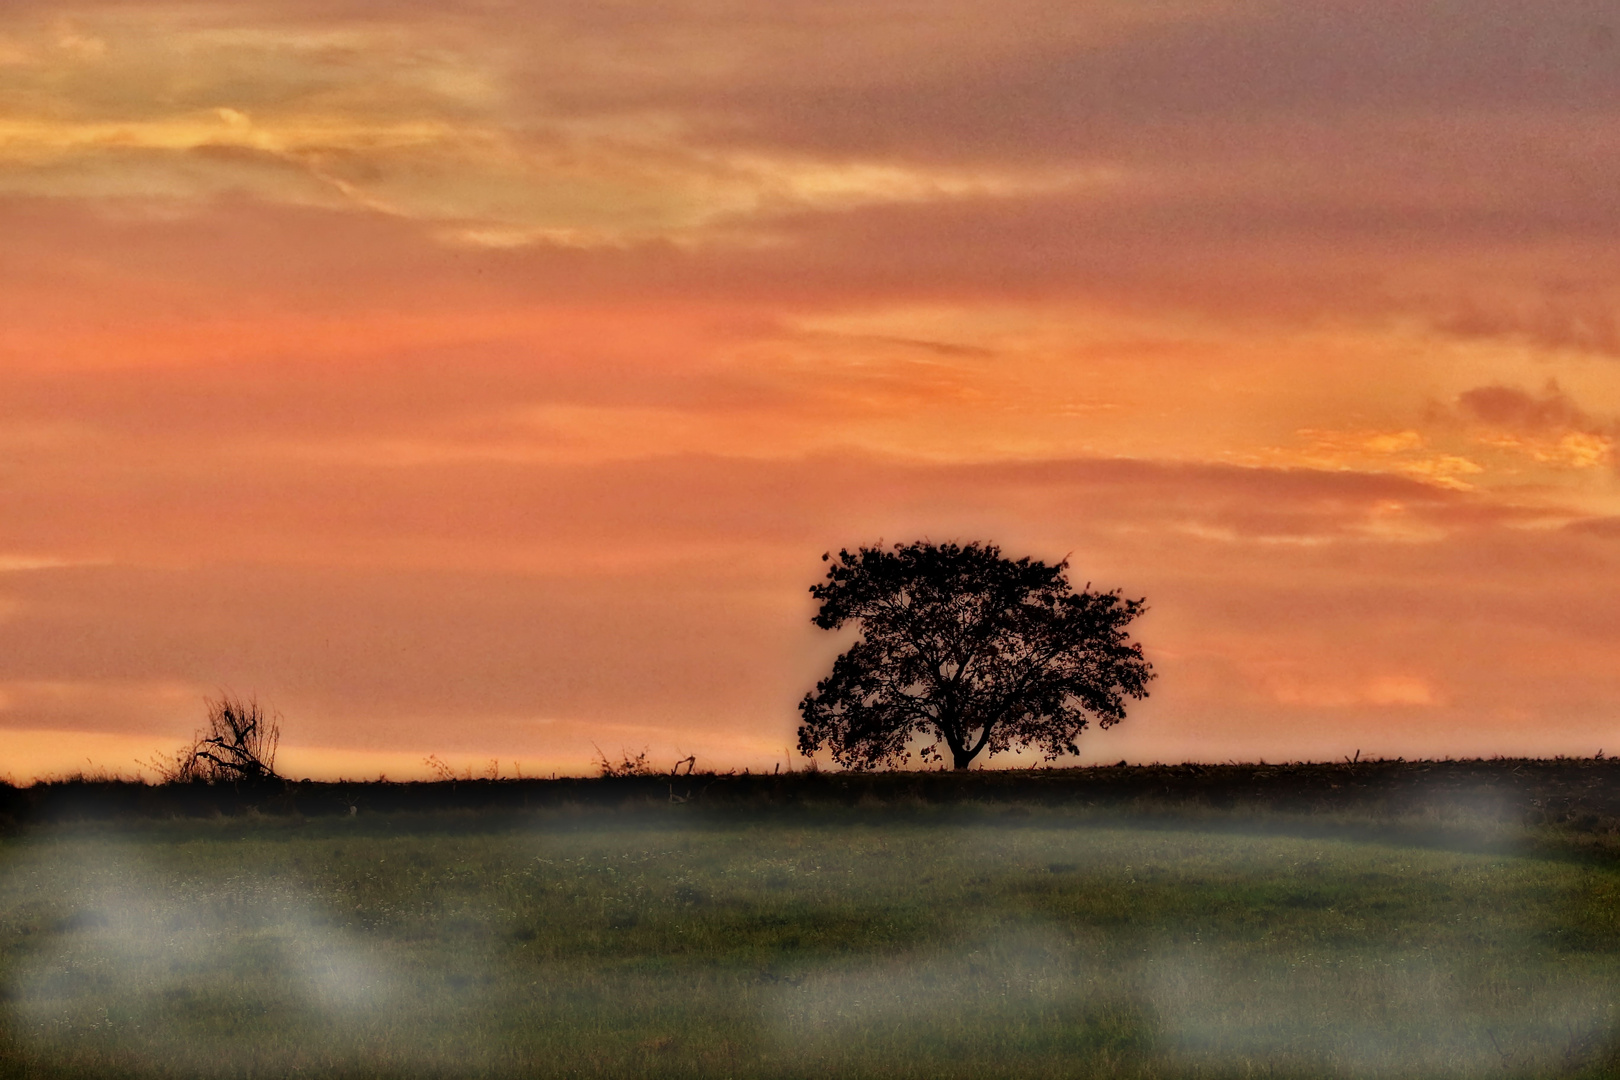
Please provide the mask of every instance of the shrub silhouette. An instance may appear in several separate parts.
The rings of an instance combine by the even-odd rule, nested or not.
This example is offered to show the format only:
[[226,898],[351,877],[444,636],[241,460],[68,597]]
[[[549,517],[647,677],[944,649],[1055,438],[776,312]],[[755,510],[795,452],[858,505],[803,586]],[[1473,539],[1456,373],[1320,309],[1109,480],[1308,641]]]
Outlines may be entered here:
[[205,699],[207,710],[207,726],[195,733],[191,745],[177,750],[172,756],[153,759],[147,762],[165,783],[207,782],[258,782],[281,779],[273,769],[280,738],[280,716],[267,714],[253,697],[245,699],[223,692],[219,699]]

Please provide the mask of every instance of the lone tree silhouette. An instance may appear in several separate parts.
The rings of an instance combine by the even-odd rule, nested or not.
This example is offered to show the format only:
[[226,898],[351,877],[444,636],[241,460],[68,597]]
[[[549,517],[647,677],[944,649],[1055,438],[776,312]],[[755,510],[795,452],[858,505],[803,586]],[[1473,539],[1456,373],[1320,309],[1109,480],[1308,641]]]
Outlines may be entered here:
[[1067,559],[1052,565],[1028,558],[1008,560],[994,544],[938,545],[921,541],[886,550],[880,546],[822,555],[830,564],[826,580],[809,590],[821,605],[813,623],[829,631],[857,622],[863,636],[835,661],[831,672],[800,703],[799,749],[806,757],[826,746],[838,764],[855,770],[909,762],[915,736],[934,737],[918,754],[925,761],[943,760],[947,750],[955,769],[966,769],[977,756],[1033,746],[1049,760],[1079,752],[1075,741],[1093,718],[1102,729],[1124,720],[1126,699],[1144,699],[1153,671],[1125,630],[1145,609],[1143,600],[1123,599],[1118,592],[1074,591],[1066,577]]

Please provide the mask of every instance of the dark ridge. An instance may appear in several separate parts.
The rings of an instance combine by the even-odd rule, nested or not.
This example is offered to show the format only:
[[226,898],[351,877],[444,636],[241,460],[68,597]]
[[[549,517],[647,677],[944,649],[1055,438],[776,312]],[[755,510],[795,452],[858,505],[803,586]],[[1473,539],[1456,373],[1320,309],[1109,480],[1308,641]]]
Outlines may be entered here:
[[1532,827],[1546,825],[1593,833],[1620,833],[1620,758],[1426,760],[1376,760],[1332,763],[1127,765],[1019,770],[872,772],[707,773],[586,778],[346,782],[284,781],[153,785],[129,780],[86,778],[46,781],[23,787],[0,784],[0,829],[55,822],[259,816],[320,817],[460,811],[503,812],[549,809],[672,809],[717,814],[817,807],[896,808],[958,807],[1099,809],[1178,814],[1242,811],[1318,816],[1338,814],[1381,817],[1450,815]]

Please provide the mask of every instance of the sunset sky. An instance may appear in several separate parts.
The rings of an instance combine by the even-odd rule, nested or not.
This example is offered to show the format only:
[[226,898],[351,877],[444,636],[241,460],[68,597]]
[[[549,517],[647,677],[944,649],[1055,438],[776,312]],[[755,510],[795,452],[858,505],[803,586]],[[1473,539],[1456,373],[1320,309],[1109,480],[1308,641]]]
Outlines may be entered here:
[[721,768],[785,763],[802,697],[841,645],[808,622],[823,550],[883,541],[988,539],[1012,554],[1071,560],[1076,581],[1149,599],[1137,632],[1161,677],[1123,726],[1084,739],[1084,761],[1589,753],[1620,749],[1620,17],[1612,0],[1001,0],[428,2],[424,0],[6,0],[0,7],[0,771],[19,779],[94,765],[120,770],[187,737],[219,689],[254,695],[284,714],[283,766],[295,775],[420,775],[423,759],[587,772],[596,747]]

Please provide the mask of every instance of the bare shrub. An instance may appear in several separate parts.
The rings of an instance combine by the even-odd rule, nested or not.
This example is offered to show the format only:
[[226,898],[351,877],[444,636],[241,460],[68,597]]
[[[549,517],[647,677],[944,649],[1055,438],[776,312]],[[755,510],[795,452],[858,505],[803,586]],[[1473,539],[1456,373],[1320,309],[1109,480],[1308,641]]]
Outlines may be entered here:
[[648,761],[648,751],[644,749],[632,757],[627,750],[621,750],[619,761],[612,760],[596,746],[598,774],[605,778],[642,777],[660,775],[659,770]]
[[263,781],[281,779],[273,769],[281,732],[279,714],[266,714],[254,697],[244,699],[224,692],[219,699],[205,699],[207,710],[207,726],[196,733],[189,747],[182,747],[169,756],[158,756],[143,763],[154,770],[164,783]]

